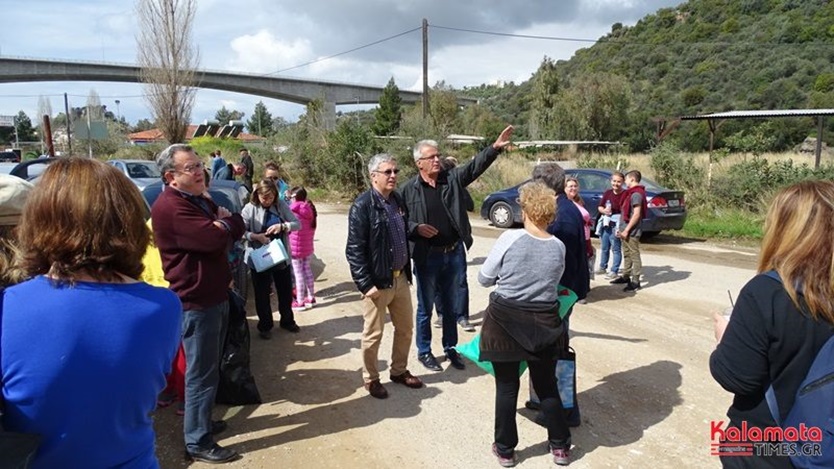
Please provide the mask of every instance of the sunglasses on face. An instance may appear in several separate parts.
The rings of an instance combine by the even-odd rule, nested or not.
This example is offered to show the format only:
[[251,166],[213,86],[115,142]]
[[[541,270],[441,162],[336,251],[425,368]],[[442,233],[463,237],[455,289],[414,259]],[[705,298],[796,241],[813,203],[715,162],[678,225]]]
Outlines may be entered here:
[[400,171],[401,170],[397,168],[395,169],[388,169],[383,171],[377,170],[373,171],[376,173],[385,174],[386,176],[397,175]]

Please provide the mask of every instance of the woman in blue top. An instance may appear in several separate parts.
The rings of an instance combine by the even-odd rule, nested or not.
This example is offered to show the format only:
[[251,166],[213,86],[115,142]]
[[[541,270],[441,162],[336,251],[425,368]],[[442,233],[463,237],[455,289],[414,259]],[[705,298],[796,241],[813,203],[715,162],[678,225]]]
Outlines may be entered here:
[[2,423],[6,430],[42,435],[42,441],[32,468],[159,468],[154,449],[155,439],[151,416],[156,406],[156,396],[163,389],[180,337],[181,304],[173,292],[136,281],[143,269],[141,261],[151,235],[140,215],[147,210],[138,190],[119,170],[94,159],[58,159],[48,167],[25,207],[19,227],[20,266],[31,279],[5,290],[0,315],[0,368],[5,412]]
[[[267,178],[254,185],[250,203],[243,208],[241,215],[246,226],[245,238],[254,249],[269,243],[274,238],[280,238],[289,256],[289,231],[299,231],[301,224],[283,199],[279,197],[277,186],[272,180]],[[285,262],[259,273],[250,264],[256,309],[259,319],[257,326],[261,339],[270,339],[273,326],[272,309],[270,299],[271,283],[275,285],[280,315],[279,327],[295,333],[300,330],[295,321],[292,306],[292,269],[289,268],[291,262]]]

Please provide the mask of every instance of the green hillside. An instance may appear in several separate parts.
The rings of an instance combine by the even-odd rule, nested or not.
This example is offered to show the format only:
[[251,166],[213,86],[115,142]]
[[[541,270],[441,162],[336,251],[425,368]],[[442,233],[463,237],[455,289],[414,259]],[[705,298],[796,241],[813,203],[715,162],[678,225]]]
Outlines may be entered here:
[[[654,118],[743,109],[834,108],[834,3],[827,0],[692,0],[676,7],[663,9],[645,17],[632,27],[615,24],[609,33],[591,47],[579,51],[568,61],[545,61],[529,82],[502,88],[486,87],[467,89],[466,93],[483,95],[482,103],[502,118],[516,117],[530,136],[538,138],[593,138],[626,141],[632,150],[644,150],[651,145],[655,132]],[[728,121],[720,128],[718,146],[741,136],[763,136],[771,150],[785,149],[814,134],[814,125],[810,118],[773,121]],[[703,150],[707,145],[705,123],[686,122],[668,136],[686,149]],[[831,141],[834,124],[829,123],[826,140]]]

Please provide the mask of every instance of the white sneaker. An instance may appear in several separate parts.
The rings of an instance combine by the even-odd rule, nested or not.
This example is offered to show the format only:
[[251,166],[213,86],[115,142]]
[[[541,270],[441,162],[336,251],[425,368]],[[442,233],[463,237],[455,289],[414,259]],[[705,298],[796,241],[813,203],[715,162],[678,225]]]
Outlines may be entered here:
[[608,280],[612,280],[618,277],[619,275],[618,273],[614,272],[609,272],[604,278]]

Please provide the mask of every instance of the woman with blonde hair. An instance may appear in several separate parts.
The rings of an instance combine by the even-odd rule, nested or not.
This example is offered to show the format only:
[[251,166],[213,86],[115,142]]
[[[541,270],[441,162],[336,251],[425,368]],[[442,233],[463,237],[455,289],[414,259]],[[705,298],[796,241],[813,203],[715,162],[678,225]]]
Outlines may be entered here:
[[541,411],[548,434],[549,448],[556,464],[565,465],[569,464],[570,433],[558,392],[554,369],[560,349],[564,346],[564,329],[560,318],[557,286],[564,272],[565,260],[565,246],[560,240],[547,232],[547,227],[555,218],[556,192],[539,182],[529,182],[519,188],[519,203],[521,207],[524,230],[505,231],[497,240],[479,272],[478,281],[483,286],[496,286],[490,297],[483,324],[480,342],[480,361],[492,361],[495,372],[496,393],[494,442],[492,450],[501,466],[510,467],[516,465],[515,448],[519,442],[515,418],[519,388],[519,367],[521,361],[527,361],[533,387],[541,401]]
[[[730,427],[767,428],[776,426],[765,396],[768,389],[773,389],[781,421],[793,407],[797,391],[821,348],[834,333],[834,246],[831,239],[834,232],[834,181],[804,181],[782,189],[776,194],[768,210],[757,275],[743,287],[728,320],[720,313],[715,314],[715,334],[718,344],[710,359],[710,369],[715,380],[725,389],[736,395],[728,413]],[[749,468],[758,467],[793,468],[788,457],[756,455],[745,457],[721,457],[724,468]],[[768,275],[773,270],[782,281]]]
[[151,236],[142,216],[147,208],[136,186],[115,168],[97,160],[62,157],[49,165],[26,203],[18,230],[21,255],[20,265],[29,280],[6,289],[3,294],[0,354],[4,407],[3,424],[6,430],[42,435],[42,442],[32,468],[78,467],[160,467],[154,452],[155,436],[151,417],[179,342],[182,309],[179,299],[169,290],[137,281],[143,269],[142,260]]

